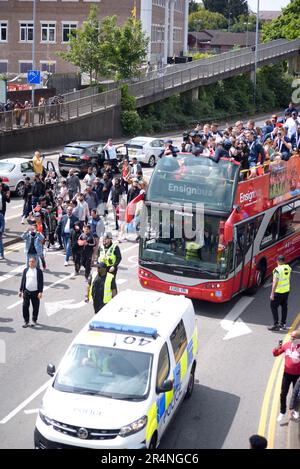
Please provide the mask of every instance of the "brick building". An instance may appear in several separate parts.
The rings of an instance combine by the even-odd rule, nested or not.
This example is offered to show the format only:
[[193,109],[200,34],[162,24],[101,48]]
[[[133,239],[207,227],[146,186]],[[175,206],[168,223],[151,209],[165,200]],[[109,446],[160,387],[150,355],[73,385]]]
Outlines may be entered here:
[[91,4],[97,4],[100,18],[110,15],[117,15],[120,25],[129,16],[136,6],[136,17],[142,21],[143,28],[150,38],[148,57],[152,62],[166,62],[168,56],[187,54],[187,39],[188,7],[189,0],[35,0],[36,9],[35,30],[34,35],[33,14],[33,0],[0,0],[0,73],[25,73],[32,68],[32,46],[34,37],[35,51],[35,69],[59,73],[76,71],[75,67],[67,63],[57,56],[57,51],[64,50],[68,47],[68,35],[74,29],[81,26],[88,15]]

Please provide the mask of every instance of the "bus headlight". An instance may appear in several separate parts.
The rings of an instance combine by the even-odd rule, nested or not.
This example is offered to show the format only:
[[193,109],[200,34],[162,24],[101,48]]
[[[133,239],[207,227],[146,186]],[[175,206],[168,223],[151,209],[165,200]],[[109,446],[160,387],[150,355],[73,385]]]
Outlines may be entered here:
[[143,416],[143,417],[128,425],[124,426],[120,429],[119,435],[122,437],[126,437],[138,432],[143,429],[146,425],[148,420],[147,416]]

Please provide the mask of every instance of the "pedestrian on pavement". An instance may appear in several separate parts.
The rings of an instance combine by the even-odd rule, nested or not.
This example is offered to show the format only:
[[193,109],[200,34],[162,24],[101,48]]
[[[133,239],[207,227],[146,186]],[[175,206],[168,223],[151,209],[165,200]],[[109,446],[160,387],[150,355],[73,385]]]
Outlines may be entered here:
[[[290,418],[296,421],[299,417],[299,411],[296,409],[299,407],[300,399],[300,377],[299,377],[294,387],[292,396],[290,400],[289,406],[289,410]],[[298,340],[298,343],[300,343],[300,339],[295,339],[294,342],[295,344]]]
[[97,271],[90,275],[88,281],[87,293],[85,296],[85,301],[88,302],[92,299],[93,301],[94,310],[95,314],[99,312],[105,304],[107,304],[112,298],[116,296],[117,290],[115,278],[111,273],[107,272],[106,264],[103,262],[97,263]]
[[95,246],[95,241],[92,234],[91,233],[91,228],[88,224],[83,227],[83,232],[79,237],[78,242],[79,246],[82,246],[81,257],[81,264],[84,266],[85,270],[85,278],[87,282],[91,271],[91,267],[93,251]]
[[266,438],[260,435],[256,434],[253,434],[249,439],[250,447],[250,449],[260,450],[261,449],[267,449],[267,447],[268,443]]
[[[271,309],[273,317],[273,325],[268,328],[270,331],[289,330],[286,326],[286,322],[288,310],[288,299],[290,288],[290,278],[292,269],[289,265],[285,263],[285,257],[281,254],[277,259],[278,266],[273,270],[273,279],[272,290],[270,298],[271,302]],[[281,322],[279,325],[278,310],[279,305],[281,308]]]
[[79,221],[78,221],[74,223],[74,227],[70,230],[70,238],[72,255],[75,266],[75,276],[79,275],[80,270],[81,266],[81,254],[83,247],[78,244],[78,241],[81,234],[82,234],[81,225]]
[[281,422],[286,412],[286,400],[289,390],[291,382],[294,388],[300,375],[300,330],[292,332],[290,341],[282,345],[282,341],[280,341],[278,347],[273,349],[273,356],[276,357],[284,353],[285,357],[284,371],[282,380],[280,400],[280,412],[277,418],[277,422]]
[[62,240],[66,253],[64,265],[67,266],[69,265],[69,260],[71,256],[71,250],[70,237],[71,229],[73,228],[76,221],[79,221],[77,217],[73,215],[73,210],[72,206],[68,206],[67,209],[67,214],[62,216],[62,217],[58,225],[58,229],[60,232]]
[[45,195],[45,185],[41,178],[40,174],[36,174],[34,180],[32,187],[32,207],[35,208],[38,203],[40,198]]
[[104,262],[107,268],[108,272],[113,274],[116,278],[118,267],[122,259],[121,252],[119,247],[117,243],[113,243],[113,237],[111,232],[106,232],[103,237],[103,241],[99,248],[98,253],[98,263]]
[[43,256],[43,245],[44,237],[37,229],[37,224],[33,223],[26,232],[21,235],[21,237],[25,242],[25,249],[27,268],[29,265],[29,259],[34,258],[38,267],[39,265],[39,258]]
[[31,326],[34,327],[37,323],[38,316],[39,312],[40,301],[42,297],[43,289],[43,273],[39,267],[37,267],[37,263],[35,257],[30,257],[28,267],[24,269],[21,282],[19,293],[19,297],[23,297],[23,314],[24,322],[23,327],[26,328],[29,326],[29,313],[30,301],[32,304],[33,311],[32,314],[32,321]]
[[4,258],[4,250],[3,241],[4,223],[4,217],[2,213],[0,213],[0,260],[3,260]]
[[81,192],[81,184],[78,175],[76,174],[74,169],[70,169],[69,174],[67,178],[66,183],[68,191],[69,199],[72,200],[77,194]]

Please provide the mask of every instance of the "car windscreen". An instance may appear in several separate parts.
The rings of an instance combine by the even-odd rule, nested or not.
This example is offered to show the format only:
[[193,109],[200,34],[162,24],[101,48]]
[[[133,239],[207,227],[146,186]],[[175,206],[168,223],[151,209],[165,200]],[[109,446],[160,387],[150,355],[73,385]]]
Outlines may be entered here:
[[147,199],[151,202],[180,203],[204,204],[205,210],[222,211],[230,211],[233,203],[236,177],[239,166],[226,160],[221,160],[217,163],[206,157],[196,157],[192,155],[181,154],[176,157],[164,157],[159,160],[151,178],[147,194]]
[[140,148],[144,148],[142,147],[148,143],[146,140],[138,139],[133,139],[129,141],[125,144],[125,145],[129,147]]
[[70,146],[66,146],[64,149],[63,153],[65,154],[72,155],[82,155],[84,153],[85,149],[81,147]]
[[11,172],[15,167],[15,165],[11,163],[0,162],[0,173],[3,172]]
[[66,392],[95,395],[116,399],[129,400],[142,400],[147,397],[149,390],[151,376],[152,360],[152,355],[147,353],[120,349],[81,344],[74,344],[65,358],[59,370],[53,385],[55,389]]

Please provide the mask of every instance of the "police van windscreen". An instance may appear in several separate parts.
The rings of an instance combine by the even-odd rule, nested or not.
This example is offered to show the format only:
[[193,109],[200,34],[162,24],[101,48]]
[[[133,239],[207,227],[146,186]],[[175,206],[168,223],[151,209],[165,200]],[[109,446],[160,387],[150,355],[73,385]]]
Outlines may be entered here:
[[206,157],[195,157],[194,155],[178,154],[177,157],[164,157],[160,159],[152,175],[147,194],[147,200],[153,202],[161,202],[172,203],[176,202],[185,203],[203,203],[206,210],[221,211],[231,212],[234,196],[235,181],[239,170],[239,166],[226,160],[221,160],[217,163]]
[[60,391],[80,394],[95,395],[116,399],[129,400],[143,400],[147,398],[150,384],[152,363],[152,354],[130,350],[101,347],[91,345],[79,344],[74,344],[65,358],[60,368],[53,384],[54,388]]

